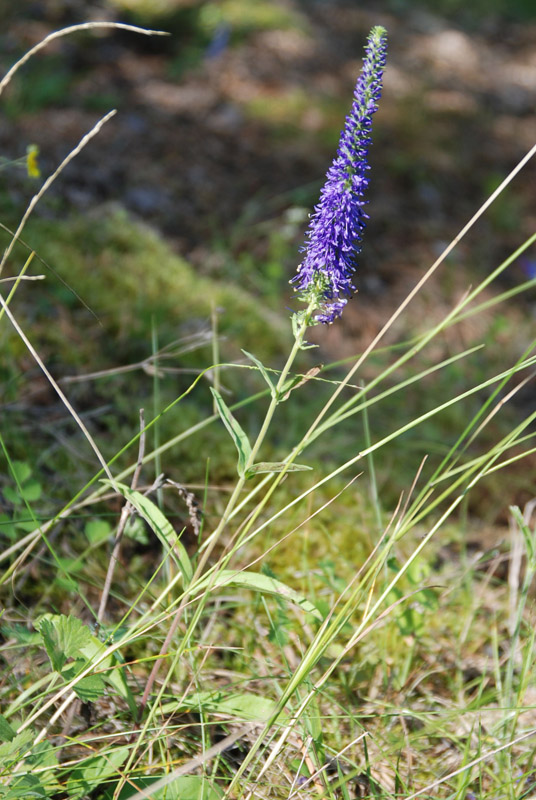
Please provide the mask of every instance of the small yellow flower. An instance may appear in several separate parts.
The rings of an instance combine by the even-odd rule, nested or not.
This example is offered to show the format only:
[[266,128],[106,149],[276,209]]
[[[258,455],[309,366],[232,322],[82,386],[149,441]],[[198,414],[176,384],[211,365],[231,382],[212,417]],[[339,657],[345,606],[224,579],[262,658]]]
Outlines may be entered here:
[[26,153],[26,163],[27,173],[29,177],[34,178],[39,178],[41,174],[38,162],[39,148],[37,145],[32,144],[28,145]]

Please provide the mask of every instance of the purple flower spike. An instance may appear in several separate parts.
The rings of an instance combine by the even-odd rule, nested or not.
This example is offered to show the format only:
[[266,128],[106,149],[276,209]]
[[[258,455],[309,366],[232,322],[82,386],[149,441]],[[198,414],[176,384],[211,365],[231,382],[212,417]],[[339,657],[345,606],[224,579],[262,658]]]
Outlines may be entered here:
[[371,142],[372,116],[377,109],[382,87],[382,78],[386,60],[387,38],[385,28],[375,26],[369,35],[362,71],[357,82],[351,111],[346,120],[335,159],[327,174],[327,180],[321,192],[320,200],[311,217],[304,247],[305,256],[293,280],[302,300],[308,303],[316,301],[321,313],[317,314],[313,321],[329,324],[340,316],[348,299],[355,290],[352,280],[366,219],[364,194],[369,182],[366,174],[369,168],[367,157]]

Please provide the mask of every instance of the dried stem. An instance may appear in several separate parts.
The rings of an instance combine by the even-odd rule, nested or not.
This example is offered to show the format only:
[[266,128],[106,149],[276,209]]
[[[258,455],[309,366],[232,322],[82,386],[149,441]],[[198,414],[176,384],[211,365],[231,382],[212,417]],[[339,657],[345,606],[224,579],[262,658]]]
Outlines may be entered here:
[[[132,510],[132,506],[130,502],[126,501],[122,509],[120,517],[104,585],[96,622],[98,628],[102,623],[104,617],[116,566],[119,558],[121,543],[126,525]],[[145,444],[146,440],[145,431],[144,409],[140,409],[139,413],[140,421],[140,434],[138,456],[136,466],[131,483],[132,490],[136,489],[139,479],[142,467],[145,450]]]

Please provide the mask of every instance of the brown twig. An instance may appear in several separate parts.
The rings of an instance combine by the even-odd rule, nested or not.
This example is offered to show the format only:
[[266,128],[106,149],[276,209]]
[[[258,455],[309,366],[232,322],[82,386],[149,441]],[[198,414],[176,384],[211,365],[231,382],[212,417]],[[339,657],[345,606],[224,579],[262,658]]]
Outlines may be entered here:
[[[119,558],[121,543],[125,528],[133,508],[130,502],[126,501],[122,509],[119,521],[104,585],[99,608],[96,621],[96,627],[99,628],[103,621],[110,592],[116,566]],[[131,483],[132,490],[136,489],[139,479],[142,467],[145,450],[145,440],[146,442],[145,430],[144,410],[140,409],[140,434],[138,456],[136,466]]]

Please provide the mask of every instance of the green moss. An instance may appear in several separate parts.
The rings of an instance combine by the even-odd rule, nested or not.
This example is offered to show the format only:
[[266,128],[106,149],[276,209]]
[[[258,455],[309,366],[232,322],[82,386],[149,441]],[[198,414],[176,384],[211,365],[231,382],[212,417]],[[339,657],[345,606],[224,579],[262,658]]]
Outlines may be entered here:
[[[90,370],[118,364],[118,359],[150,354],[152,325],[154,319],[161,347],[177,339],[186,326],[190,329],[196,320],[207,324],[213,307],[220,309],[219,325],[225,357],[233,357],[246,342],[262,357],[273,358],[286,350],[290,339],[290,325],[285,325],[285,320],[269,313],[247,293],[238,287],[201,277],[161,239],[155,231],[133,220],[122,210],[109,208],[90,219],[72,218],[62,222],[34,219],[26,231],[26,240],[58,275],[47,273],[46,286],[39,284],[23,294],[31,301],[26,307],[38,329],[42,344],[57,347],[56,353],[69,364],[79,364],[82,359]],[[73,325],[75,348],[65,335]],[[50,324],[51,315],[61,324]]]
[[[152,356],[154,325],[160,349],[200,329],[210,332],[211,309],[217,307],[221,362],[244,358],[239,348],[245,346],[271,365],[277,364],[288,349],[291,336],[290,325],[283,315],[274,314],[241,288],[203,277],[170,249],[157,233],[115,208],[105,208],[89,219],[74,217],[61,222],[34,218],[25,232],[25,239],[54,272],[34,258],[30,272],[46,274],[46,281],[21,284],[12,305],[22,327],[56,378],[116,369]],[[1,324],[3,403],[11,403],[8,430],[8,449],[13,457],[27,457],[33,464],[42,461],[63,481],[81,483],[97,466],[93,455],[85,462],[88,446],[62,406],[56,407],[57,399],[6,318]],[[212,343],[164,363],[174,370],[159,377],[156,400],[154,377],[141,369],[68,385],[67,392],[78,411],[88,417],[101,450],[108,459],[138,432],[138,408],[146,408],[146,422],[184,392],[195,378],[195,372],[213,365]],[[148,436],[147,447],[171,438],[213,413],[206,378],[193,393],[160,420],[155,441],[153,428]],[[195,440],[195,452],[201,443],[217,472],[219,463],[229,462],[228,443],[214,424]],[[261,388],[253,372],[227,369],[221,374],[231,402]],[[192,457],[192,440],[188,439],[173,451],[173,461],[185,459],[188,476],[203,476],[206,462]],[[34,394],[41,391],[39,424],[19,406],[21,399]],[[18,245],[10,262],[12,272],[27,259],[27,251]],[[68,436],[72,448],[58,447],[57,436]],[[135,457],[136,444],[122,462],[123,467]]]

